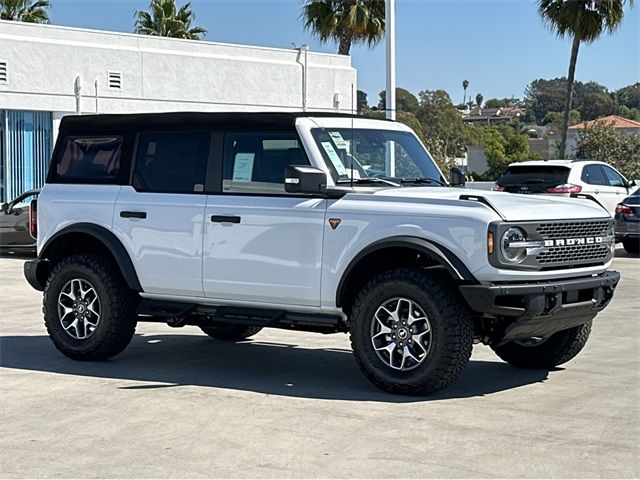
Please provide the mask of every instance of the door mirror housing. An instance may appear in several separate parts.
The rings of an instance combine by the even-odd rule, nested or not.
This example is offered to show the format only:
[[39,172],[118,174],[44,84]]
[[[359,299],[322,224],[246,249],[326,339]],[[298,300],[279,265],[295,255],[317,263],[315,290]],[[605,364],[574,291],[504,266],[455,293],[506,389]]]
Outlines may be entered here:
[[323,170],[313,167],[305,165],[291,165],[286,167],[284,176],[285,190],[287,193],[310,194],[321,194],[326,192],[327,176]]
[[1,203],[3,204],[0,204],[0,212],[5,213],[3,214],[8,214],[9,206],[9,204],[5,202]]
[[634,187],[638,184],[637,183],[636,181],[632,179],[633,180],[628,180],[627,183],[628,188],[633,187]]
[[455,187],[456,186],[460,186],[464,187],[466,183],[465,174],[459,167],[455,167],[450,170],[450,185]]

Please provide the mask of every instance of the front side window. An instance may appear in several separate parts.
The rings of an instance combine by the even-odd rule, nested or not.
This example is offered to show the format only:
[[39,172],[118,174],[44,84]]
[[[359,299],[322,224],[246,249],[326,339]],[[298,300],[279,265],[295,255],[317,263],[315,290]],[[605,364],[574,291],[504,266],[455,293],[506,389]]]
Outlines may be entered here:
[[159,132],[157,133],[142,133],[139,137],[135,168],[133,175],[133,185],[137,190],[142,191],[172,193],[200,193],[204,191],[204,187],[211,135],[203,132],[185,133]]
[[595,185],[608,185],[608,182],[605,177],[600,166],[601,165],[586,165],[583,169],[581,180],[588,184]]
[[67,137],[64,141],[61,154],[54,165],[54,174],[56,179],[67,180],[76,180],[106,182],[116,179],[119,172],[122,153],[123,138],[119,136],[88,136],[86,137]]
[[285,194],[284,175],[286,167],[292,165],[309,165],[309,161],[296,133],[270,132],[253,133],[229,133],[225,135],[223,179],[223,192],[239,193]]
[[405,179],[430,179],[439,184],[443,179],[434,161],[413,134],[408,132],[372,129],[354,129],[346,128],[340,129],[324,128],[312,130],[312,134],[323,157],[337,183],[371,179],[384,179],[392,181],[399,181]]
[[613,187],[625,187],[626,183],[625,179],[616,171],[613,168],[603,165],[602,168],[609,185]]

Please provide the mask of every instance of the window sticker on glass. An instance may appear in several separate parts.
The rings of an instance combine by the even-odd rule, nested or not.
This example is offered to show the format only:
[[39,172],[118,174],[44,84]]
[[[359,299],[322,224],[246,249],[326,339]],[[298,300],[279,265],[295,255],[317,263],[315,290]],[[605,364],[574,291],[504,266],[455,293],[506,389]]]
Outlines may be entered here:
[[347,174],[347,170],[343,164],[340,158],[336,152],[331,142],[321,142],[321,144],[335,168],[338,174],[342,176]]
[[252,180],[252,176],[255,154],[253,153],[237,153],[235,158],[232,181],[250,182]]
[[330,137],[332,138],[335,144],[338,149],[347,150],[349,146],[347,141],[345,141],[340,133],[341,132],[329,132]]

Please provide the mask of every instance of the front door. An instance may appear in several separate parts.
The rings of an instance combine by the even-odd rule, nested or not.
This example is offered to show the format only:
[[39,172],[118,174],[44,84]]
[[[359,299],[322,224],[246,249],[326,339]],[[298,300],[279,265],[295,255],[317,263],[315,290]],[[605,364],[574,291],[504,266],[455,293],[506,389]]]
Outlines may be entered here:
[[203,296],[202,281],[202,240],[206,197],[204,189],[211,135],[203,132],[188,133],[156,132],[139,134],[132,185],[122,187],[117,199],[114,213],[113,230],[128,250],[145,293],[175,296]]
[[287,165],[308,165],[308,161],[295,131],[290,133],[258,132],[225,134],[222,189],[221,195],[210,195],[207,199],[205,222],[203,281],[205,295],[210,298],[242,303],[251,303],[320,306],[320,279],[324,225],[327,203],[326,199],[287,195],[284,190],[284,170]]

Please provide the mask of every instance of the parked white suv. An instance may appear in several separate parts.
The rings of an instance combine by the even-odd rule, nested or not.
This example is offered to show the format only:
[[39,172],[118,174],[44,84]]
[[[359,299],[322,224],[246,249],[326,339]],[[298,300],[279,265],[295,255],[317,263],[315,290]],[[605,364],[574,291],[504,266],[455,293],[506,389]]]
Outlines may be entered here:
[[[457,378],[469,359],[474,341],[486,343],[504,360],[520,367],[551,368],[572,359],[586,343],[593,318],[609,304],[620,275],[611,271],[613,241],[612,218],[598,205],[577,200],[502,194],[451,187],[413,131],[399,123],[338,115],[271,113],[174,114],[80,116],[63,118],[46,183],[38,198],[38,259],[25,264],[25,276],[32,286],[44,291],[44,320],[53,343],[68,358],[99,361],[120,353],[132,339],[137,321],[162,321],[174,327],[196,325],[215,339],[239,341],[256,334],[264,326],[328,333],[349,332],[356,360],[367,377],[378,387],[395,393],[421,394],[440,390]],[[461,172],[453,170],[451,184],[462,186]]]
[[520,162],[510,164],[507,170],[494,184],[493,190],[524,194],[541,194],[571,196],[595,200],[613,215],[617,204],[629,195],[636,181],[628,180],[613,167],[603,162],[582,160],[542,160]]

